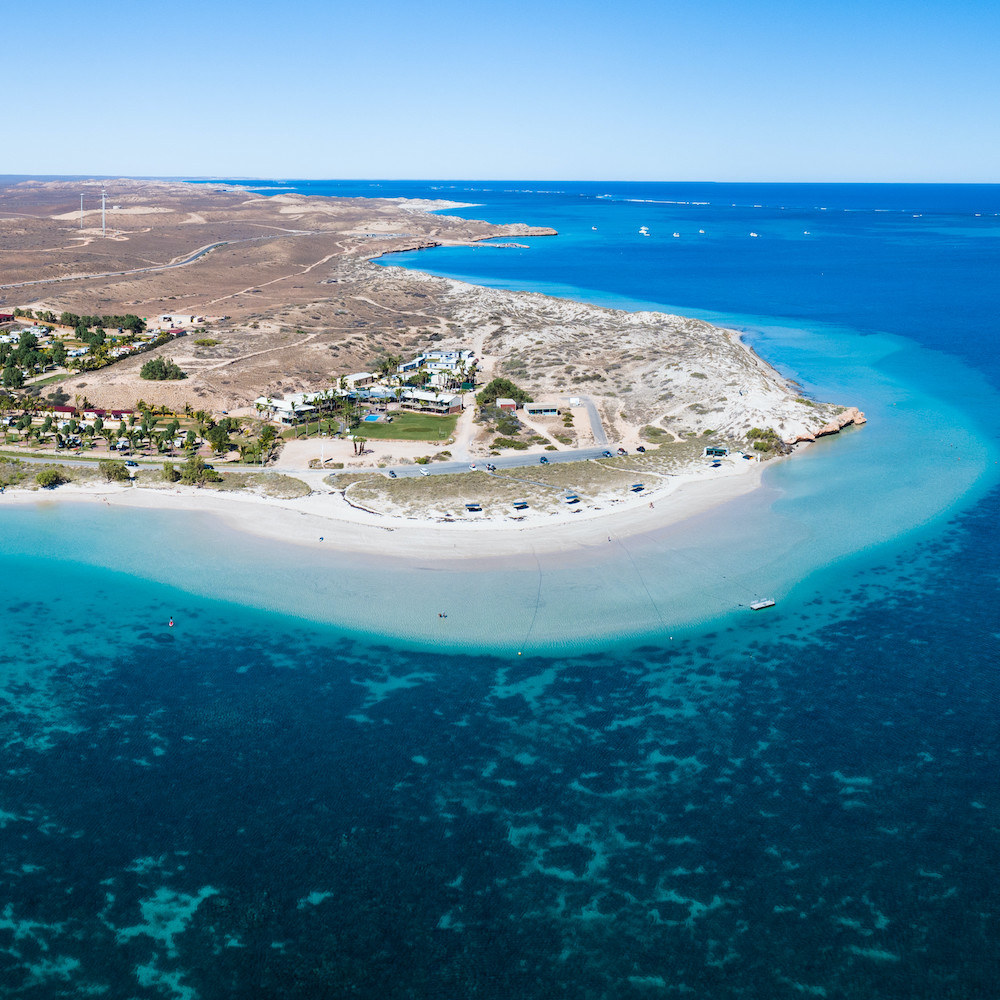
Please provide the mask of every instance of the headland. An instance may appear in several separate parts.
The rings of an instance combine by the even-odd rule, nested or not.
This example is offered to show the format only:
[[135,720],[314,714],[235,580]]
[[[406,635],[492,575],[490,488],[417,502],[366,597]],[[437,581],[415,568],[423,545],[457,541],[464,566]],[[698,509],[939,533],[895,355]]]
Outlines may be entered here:
[[[421,555],[480,552],[487,532],[491,550],[564,549],[673,522],[755,487],[764,463],[864,418],[856,409],[807,398],[731,332],[692,319],[651,312],[629,313],[540,295],[484,288],[371,262],[396,251],[497,240],[500,253],[555,232],[514,223],[498,225],[441,214],[459,203],[258,194],[238,186],[118,180],[111,182],[26,182],[0,190],[3,334],[8,498],[75,497],[116,504],[213,510],[244,529],[310,544],[377,549],[392,532],[390,547]],[[29,458],[63,465],[63,486],[40,492]],[[16,353],[26,332],[35,339],[34,354]],[[168,377],[148,377],[149,362],[158,362]]]

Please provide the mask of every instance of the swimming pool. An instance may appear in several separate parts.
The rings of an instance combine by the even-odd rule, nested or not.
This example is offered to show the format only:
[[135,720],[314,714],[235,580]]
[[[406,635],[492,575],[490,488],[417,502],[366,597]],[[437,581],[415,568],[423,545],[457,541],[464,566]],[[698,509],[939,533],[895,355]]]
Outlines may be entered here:
[[363,418],[365,422],[376,422],[379,418],[377,414],[368,414]]

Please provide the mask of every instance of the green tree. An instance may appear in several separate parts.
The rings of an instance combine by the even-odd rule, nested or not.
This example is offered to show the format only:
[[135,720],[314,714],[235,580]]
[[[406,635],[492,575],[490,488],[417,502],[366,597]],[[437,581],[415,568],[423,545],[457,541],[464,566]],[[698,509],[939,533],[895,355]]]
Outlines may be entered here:
[[207,482],[218,482],[222,480],[222,476],[214,470],[208,467],[199,456],[193,456],[181,466],[180,479],[183,483],[191,485],[201,485]]
[[277,430],[271,425],[267,425],[261,430],[260,441],[260,445],[263,464],[269,461],[276,441],[278,436]]
[[500,377],[492,379],[476,397],[477,402],[479,406],[485,406],[493,404],[499,396],[511,398],[520,403],[532,402],[532,397],[508,379]]
[[48,489],[54,488],[68,481],[61,469],[51,468],[46,468],[37,473],[36,477],[36,481],[40,487]]
[[129,481],[130,477],[124,461],[110,460],[101,460],[98,464],[99,470],[107,482],[122,482]]
[[228,423],[224,421],[209,428],[206,433],[206,437],[213,450],[217,454],[224,454],[230,448],[229,431]]
[[173,360],[169,358],[157,357],[145,363],[140,370],[140,377],[147,380],[178,380],[188,377]]

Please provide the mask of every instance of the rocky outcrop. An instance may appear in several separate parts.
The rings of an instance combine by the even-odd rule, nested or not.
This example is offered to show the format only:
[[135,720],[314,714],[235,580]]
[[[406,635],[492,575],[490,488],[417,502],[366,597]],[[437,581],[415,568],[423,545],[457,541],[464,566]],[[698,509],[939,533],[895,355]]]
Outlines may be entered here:
[[820,437],[838,433],[846,426],[851,425],[859,426],[867,422],[865,414],[856,407],[850,407],[844,409],[829,422],[814,432],[799,433],[788,443],[793,445],[797,443],[814,441]]

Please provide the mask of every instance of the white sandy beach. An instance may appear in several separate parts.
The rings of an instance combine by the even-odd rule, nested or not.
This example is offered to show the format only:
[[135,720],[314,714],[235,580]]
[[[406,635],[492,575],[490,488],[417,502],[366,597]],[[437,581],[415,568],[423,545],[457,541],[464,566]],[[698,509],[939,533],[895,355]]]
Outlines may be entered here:
[[99,503],[122,509],[182,510],[216,515],[238,531],[295,544],[396,560],[443,561],[516,556],[525,552],[569,552],[674,525],[758,488],[764,466],[757,462],[731,462],[723,469],[674,475],[640,496],[598,501],[545,514],[531,512],[522,520],[475,517],[447,522],[433,517],[393,517],[372,513],[352,505],[324,481],[325,473],[314,471],[296,473],[314,490],[310,495],[292,499],[279,499],[184,486],[167,488],[65,484],[54,490],[8,490],[0,500],[6,506],[69,503]]

